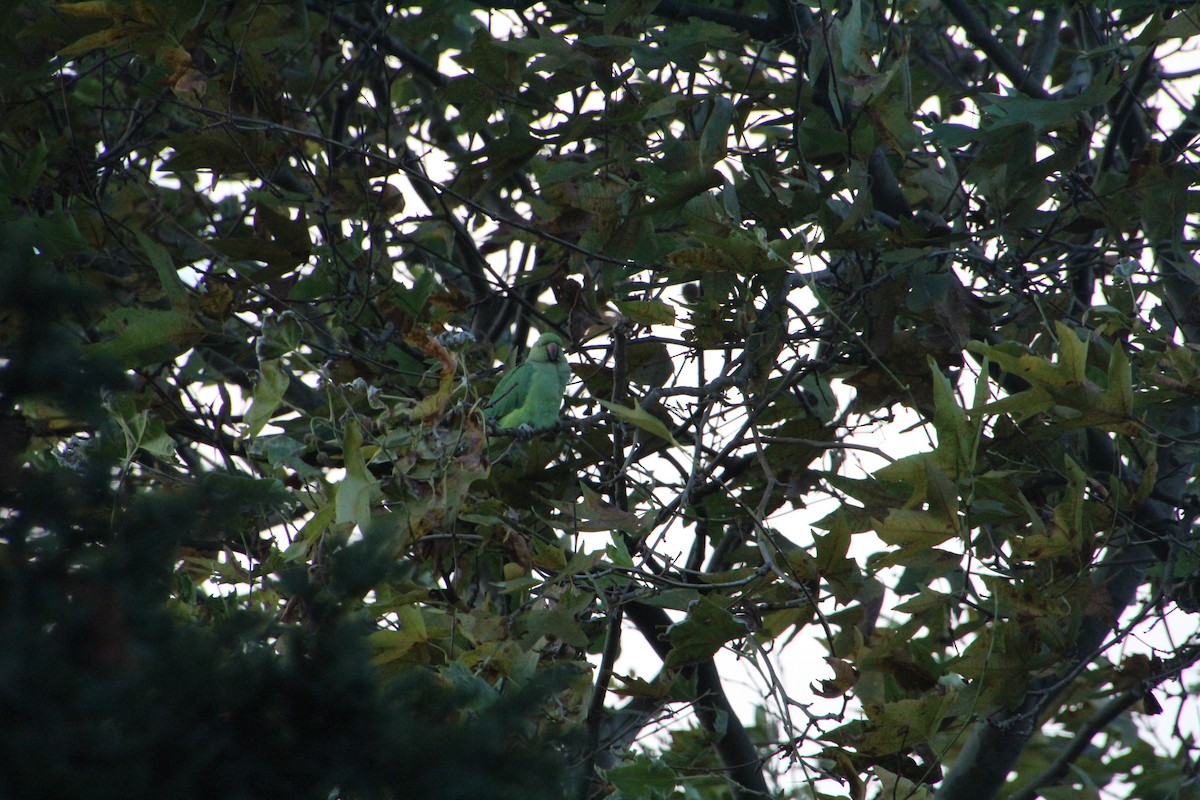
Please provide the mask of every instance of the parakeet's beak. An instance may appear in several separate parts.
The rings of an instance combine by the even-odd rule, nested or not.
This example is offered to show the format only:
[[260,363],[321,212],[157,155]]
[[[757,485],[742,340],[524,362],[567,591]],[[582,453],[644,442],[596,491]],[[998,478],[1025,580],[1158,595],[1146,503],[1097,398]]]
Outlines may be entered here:
[[548,360],[552,362],[558,362],[560,355],[560,349],[559,345],[553,342],[546,343],[546,352]]

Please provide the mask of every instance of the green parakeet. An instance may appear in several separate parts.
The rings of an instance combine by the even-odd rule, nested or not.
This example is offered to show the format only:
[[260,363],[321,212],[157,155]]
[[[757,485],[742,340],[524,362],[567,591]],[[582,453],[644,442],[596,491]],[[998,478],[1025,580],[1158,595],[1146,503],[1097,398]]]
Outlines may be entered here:
[[557,422],[564,395],[571,373],[563,352],[563,340],[557,334],[547,333],[540,337],[523,363],[507,373],[496,387],[485,410],[485,415],[502,428],[527,427],[533,429],[549,428]]

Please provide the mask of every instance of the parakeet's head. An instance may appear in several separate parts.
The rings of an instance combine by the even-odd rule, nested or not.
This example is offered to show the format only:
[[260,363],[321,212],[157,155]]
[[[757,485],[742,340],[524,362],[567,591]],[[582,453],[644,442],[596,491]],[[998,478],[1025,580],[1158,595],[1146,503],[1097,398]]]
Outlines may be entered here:
[[564,345],[562,338],[554,333],[547,333],[542,335],[531,350],[528,360],[557,363],[561,358]]

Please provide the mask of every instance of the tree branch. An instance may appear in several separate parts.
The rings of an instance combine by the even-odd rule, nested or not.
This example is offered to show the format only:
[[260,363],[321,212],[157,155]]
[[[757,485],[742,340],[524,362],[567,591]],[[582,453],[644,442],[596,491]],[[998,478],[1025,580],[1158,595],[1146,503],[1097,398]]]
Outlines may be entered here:
[[1161,159],[1163,163],[1169,163],[1174,161],[1178,158],[1189,148],[1200,133],[1200,95],[1197,95],[1193,102],[1193,107],[1189,110],[1180,124],[1168,137],[1161,148]]
[[1043,18],[1028,69],[1028,79],[1030,83],[1041,87],[1053,64],[1059,45],[1059,34],[1064,15],[1061,7],[1053,7],[1045,10]]
[[[1074,647],[1075,663],[1065,673],[1067,677],[1051,676],[1032,683],[1018,708],[1001,710],[990,717],[973,731],[936,794],[936,800],[986,800],[999,792],[1037,725],[1038,717],[1072,682],[1074,673],[1098,656],[1105,637],[1112,631],[1113,623],[1135,599],[1137,589],[1144,580],[1144,564],[1153,562],[1150,543],[1142,536],[1129,535],[1127,543],[1115,542],[1096,572],[1095,583],[1106,595],[1107,613],[1084,615]],[[1174,525],[1174,509],[1170,504],[1150,499],[1139,509],[1130,526],[1136,532],[1151,532],[1158,541],[1167,540]],[[1124,479],[1137,480],[1118,462],[1109,437],[1089,429],[1088,466],[1096,473],[1102,473],[1106,465]],[[1174,497],[1184,489],[1168,467],[1160,471],[1155,490]],[[1160,459],[1170,458],[1169,452],[1162,452]]]
[[1009,800],[1036,800],[1040,795],[1042,789],[1057,783],[1068,773],[1071,764],[1085,752],[1094,737],[1099,733],[1111,722],[1130,708],[1144,696],[1144,689],[1140,687],[1126,691],[1114,698],[1099,711],[1085,722],[1070,743],[1047,769],[1022,789],[1011,796]]
[[727,26],[733,30],[744,32],[761,41],[772,41],[780,38],[780,31],[770,19],[752,16],[717,8],[699,5],[681,0],[661,0],[650,13],[676,20],[684,20],[695,18]]
[[[693,668],[697,683],[695,706],[697,715],[705,729],[718,735],[715,747],[730,777],[738,786],[735,796],[736,800],[762,800],[771,796],[762,773],[762,762],[742,723],[730,704],[723,690],[719,673],[711,658]],[[673,648],[665,631],[671,624],[671,619],[662,608],[632,602],[626,607],[628,616],[659,656],[665,660]]]
[[1040,83],[1014,55],[993,35],[985,22],[975,12],[966,0],[942,0],[943,6],[948,10],[965,32],[969,41],[984,52],[1020,93],[1039,99],[1049,99],[1049,94],[1041,87]]
[[622,624],[624,617],[621,605],[615,602],[611,604],[608,616],[605,642],[588,707],[586,722],[588,745],[585,763],[584,777],[582,783],[585,798],[591,796],[596,791],[595,769],[597,757],[599,752],[603,725],[606,719],[604,705],[608,687],[613,675],[613,666],[619,653]]
[[1047,769],[1033,779],[1022,789],[1010,796],[1010,800],[1034,800],[1041,796],[1041,790],[1058,783],[1068,772],[1070,765],[1085,752],[1092,739],[1110,723],[1128,710],[1147,695],[1154,686],[1177,676],[1200,657],[1200,648],[1193,647],[1184,650],[1176,657],[1169,660],[1164,668],[1152,679],[1130,688],[1115,697],[1082,725],[1070,743]]
[[306,6],[315,13],[328,14],[331,21],[369,42],[376,41],[385,46],[387,52],[401,60],[416,74],[437,86],[445,86],[449,79],[437,69],[436,65],[428,61],[390,34],[377,30],[366,24],[358,22],[338,12],[330,12],[325,1],[317,0],[308,0]]

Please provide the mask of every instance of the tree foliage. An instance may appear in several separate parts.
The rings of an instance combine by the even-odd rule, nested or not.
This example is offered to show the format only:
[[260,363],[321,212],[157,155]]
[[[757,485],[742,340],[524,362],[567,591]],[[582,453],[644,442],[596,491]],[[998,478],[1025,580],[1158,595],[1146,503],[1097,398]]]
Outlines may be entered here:
[[[0,542],[4,796],[347,797],[1080,797],[1126,788],[1142,799],[1197,796],[1197,745],[1180,699],[1200,653],[1196,475],[1200,373],[1200,265],[1195,258],[1198,111],[1186,60],[1200,33],[1200,11],[1186,3],[1029,4],[634,0],[583,2],[390,4],[379,0],[26,0],[8,15],[0,76]],[[561,422],[550,431],[500,431],[483,411],[502,373],[550,331],[568,340],[573,374]],[[730,701],[732,653],[759,672],[764,693],[756,713]],[[637,639],[659,662],[633,667],[619,655]],[[779,676],[799,668],[831,677],[794,687]]]

